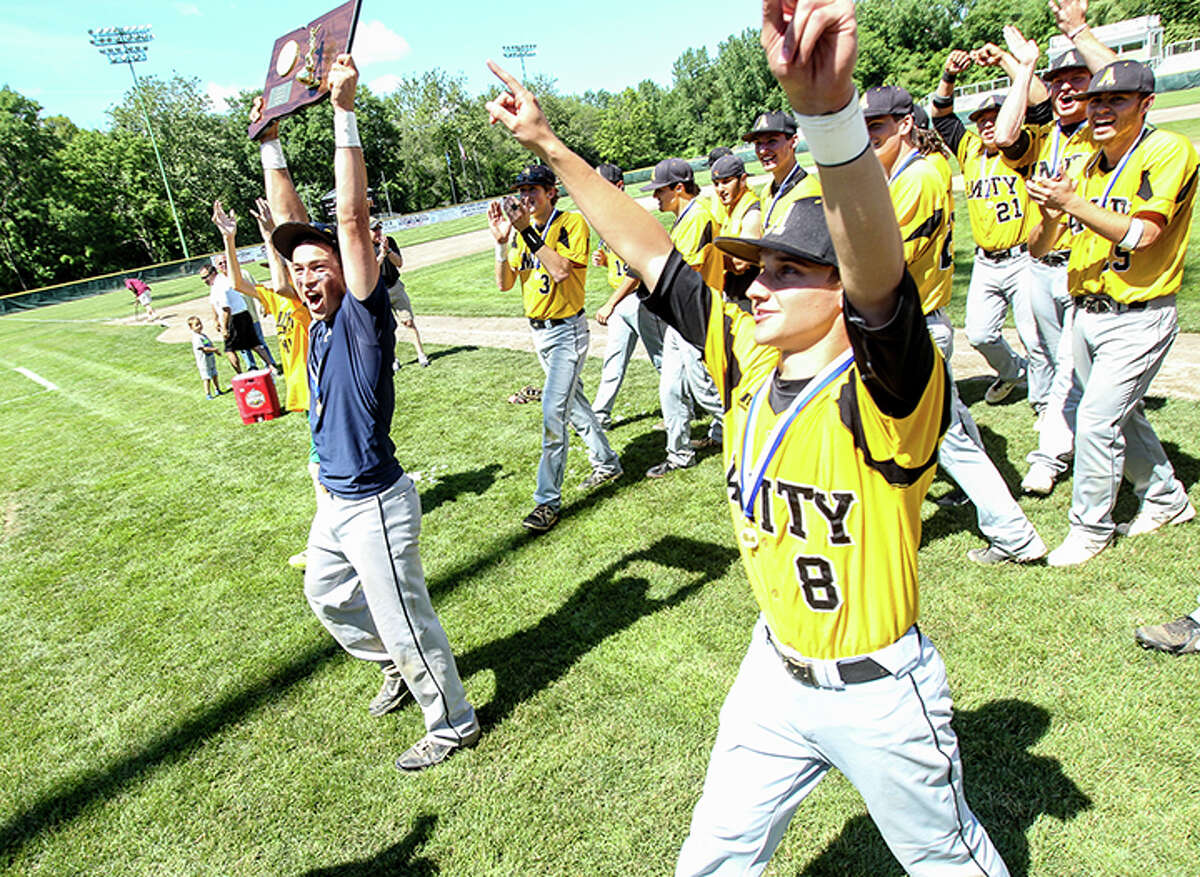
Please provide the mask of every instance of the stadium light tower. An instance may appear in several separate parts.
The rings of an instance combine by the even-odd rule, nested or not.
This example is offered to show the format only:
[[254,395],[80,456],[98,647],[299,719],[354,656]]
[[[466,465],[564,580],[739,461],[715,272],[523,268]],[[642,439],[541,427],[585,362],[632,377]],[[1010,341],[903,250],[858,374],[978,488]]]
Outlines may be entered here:
[[532,57],[536,55],[537,48],[536,44],[516,44],[502,47],[502,51],[505,58],[519,58],[521,62],[522,76],[522,81],[526,80],[525,57]]
[[153,130],[140,84],[133,63],[147,60],[147,46],[153,39],[151,27],[147,25],[138,27],[111,27],[88,30],[91,43],[114,64],[128,64],[134,83],[136,97],[142,109],[146,127],[150,137],[162,180],[185,259],[190,259],[189,253]]

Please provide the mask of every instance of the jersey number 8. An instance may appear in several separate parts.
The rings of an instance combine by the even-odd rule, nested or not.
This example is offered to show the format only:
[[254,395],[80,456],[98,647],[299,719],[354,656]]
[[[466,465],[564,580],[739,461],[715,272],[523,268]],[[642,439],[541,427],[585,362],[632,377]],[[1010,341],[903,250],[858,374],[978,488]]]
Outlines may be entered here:
[[841,604],[841,597],[835,583],[835,578],[832,566],[826,558],[819,556],[809,556],[799,555],[795,561],[796,569],[806,603],[814,611],[829,612],[836,610]]

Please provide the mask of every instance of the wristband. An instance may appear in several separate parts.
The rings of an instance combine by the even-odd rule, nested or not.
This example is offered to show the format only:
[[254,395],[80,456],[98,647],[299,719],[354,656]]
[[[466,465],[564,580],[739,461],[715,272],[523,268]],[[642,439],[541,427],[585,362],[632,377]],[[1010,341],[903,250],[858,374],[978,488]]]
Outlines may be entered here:
[[941,80],[951,85],[955,84],[957,75],[947,70],[943,70],[941,77]]
[[1084,31],[1087,27],[1086,23],[1078,26],[1068,33],[1066,35],[1067,39],[1074,41],[1077,36]]
[[502,242],[497,242],[495,245],[495,258],[497,263],[501,263],[507,261],[508,247],[508,242],[506,240]]
[[854,161],[869,149],[870,141],[857,90],[847,105],[834,113],[821,115],[798,115],[798,122],[810,152],[817,164],[828,167],[843,165]]
[[355,113],[351,111],[346,111],[335,108],[333,117],[334,125],[335,147],[361,148],[361,143],[358,132]]
[[931,100],[932,106],[937,109],[947,109],[952,108],[955,99],[951,96],[947,96],[935,95]]
[[522,238],[525,242],[531,254],[537,252],[545,243],[541,235],[531,225],[519,231]]
[[1144,232],[1144,222],[1137,218],[1132,218],[1128,229],[1125,235],[1119,243],[1118,247],[1130,251],[1134,250],[1140,241]]
[[260,156],[262,165],[264,169],[276,169],[287,170],[287,164],[279,139],[273,139],[264,141],[260,144]]

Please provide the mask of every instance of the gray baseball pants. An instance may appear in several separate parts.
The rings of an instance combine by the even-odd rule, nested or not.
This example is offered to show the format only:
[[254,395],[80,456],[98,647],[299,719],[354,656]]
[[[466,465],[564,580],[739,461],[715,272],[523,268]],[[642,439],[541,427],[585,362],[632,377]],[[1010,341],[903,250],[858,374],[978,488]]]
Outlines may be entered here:
[[667,327],[664,334],[661,376],[659,388],[660,403],[667,434],[667,460],[677,466],[689,466],[695,458],[695,451],[690,444],[690,424],[693,412],[688,396],[713,416],[708,436],[719,442],[722,437],[723,408],[720,396],[704,365],[699,351],[685,340],[674,328]]
[[1167,514],[1184,509],[1189,499],[1144,411],[1144,395],[1165,359],[1178,330],[1174,295],[1151,300],[1145,309],[1122,312],[1092,313],[1076,307],[1073,336],[1075,367],[1083,389],[1077,412],[1073,488],[1070,525],[1095,540],[1108,541],[1115,529],[1112,512],[1123,475],[1131,481],[1142,511]]
[[[968,289],[965,323],[966,332],[971,345],[984,357],[1000,379],[1016,382],[1026,367],[1026,361],[1013,350],[1002,334],[1008,307],[1012,306],[1014,322],[1020,338],[1027,351],[1034,346],[1036,332],[1029,300],[1029,254],[1020,253],[1000,262],[991,260],[977,252]],[[1044,388],[1036,385],[1031,374],[1029,389],[1030,401],[1042,401],[1037,394],[1044,393]]]
[[661,372],[664,325],[660,319],[646,309],[635,295],[629,295],[617,305],[607,323],[607,339],[600,381],[592,405],[593,409],[602,422],[611,418],[613,405],[639,337],[655,369]]
[[305,594],[315,614],[343,648],[355,657],[381,664],[394,663],[421,708],[428,734],[456,745],[479,729],[473,706],[467,701],[448,639],[431,604],[419,555],[421,512],[419,496],[407,474],[381,493],[364,499],[347,499],[322,492],[310,531],[305,576]]
[[[1006,483],[986,453],[977,427],[968,409],[958,395],[951,372],[948,387],[953,394],[950,424],[939,447],[938,464],[959,484],[976,508],[978,528],[989,543],[1015,557],[1026,556],[1040,540],[1032,524],[1012,496]],[[953,348],[953,328],[942,310],[938,309],[926,315],[927,326],[934,341],[943,354],[948,372]]]

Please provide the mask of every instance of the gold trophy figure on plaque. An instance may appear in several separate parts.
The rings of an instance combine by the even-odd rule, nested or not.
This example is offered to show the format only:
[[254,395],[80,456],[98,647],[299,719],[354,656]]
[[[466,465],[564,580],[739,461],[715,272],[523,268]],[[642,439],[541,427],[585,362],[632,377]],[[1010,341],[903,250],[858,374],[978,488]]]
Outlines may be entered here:
[[295,77],[297,82],[311,89],[317,87],[321,81],[317,73],[317,38],[323,26],[319,22],[309,28],[309,44],[305,59],[305,69]]

